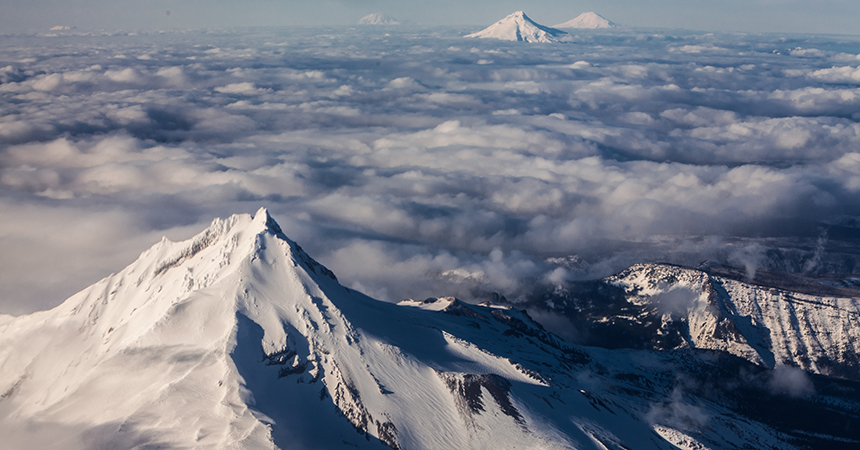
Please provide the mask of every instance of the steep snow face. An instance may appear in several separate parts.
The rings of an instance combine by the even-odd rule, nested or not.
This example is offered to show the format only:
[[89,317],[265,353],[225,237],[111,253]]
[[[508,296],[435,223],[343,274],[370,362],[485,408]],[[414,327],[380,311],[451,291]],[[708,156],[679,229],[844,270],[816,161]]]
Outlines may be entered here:
[[562,42],[568,41],[571,39],[569,35],[563,31],[541,25],[533,21],[522,11],[517,11],[487,28],[483,30],[466,36],[467,37],[500,39],[500,40],[547,43]]
[[[241,215],[214,221],[208,229],[184,243],[160,242],[123,270],[80,292],[53,310],[15,318],[0,317],[0,431],[5,449],[56,447],[67,449],[126,448],[274,449],[391,448],[395,449],[622,448],[668,449],[682,442],[696,442],[702,448],[727,448],[751,445],[757,448],[791,448],[785,437],[770,427],[702,398],[678,392],[676,367],[686,367],[685,380],[709,375],[719,366],[719,358],[619,352],[570,346],[546,331],[523,311],[491,305],[469,305],[450,297],[394,304],[379,302],[340,285],[333,273],[307,255],[263,209],[253,216]],[[703,387],[740,375],[767,385],[768,374],[730,360],[716,380],[702,380]],[[842,386],[843,403],[827,403],[828,411],[856,408],[860,402],[848,401]],[[771,399],[770,394],[752,390],[750,395]],[[810,429],[825,437],[828,430]]]
[[373,13],[365,16],[358,20],[358,25],[397,25],[400,23],[388,15],[379,13]]
[[610,21],[598,14],[593,12],[585,12],[575,18],[563,23],[554,26],[554,28],[564,28],[587,29],[594,29],[617,28],[617,24]]

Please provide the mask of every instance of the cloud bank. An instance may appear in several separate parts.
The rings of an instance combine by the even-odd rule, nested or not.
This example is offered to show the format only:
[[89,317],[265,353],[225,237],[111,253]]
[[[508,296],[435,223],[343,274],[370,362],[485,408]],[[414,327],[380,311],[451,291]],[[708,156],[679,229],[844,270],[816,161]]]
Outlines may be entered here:
[[0,300],[0,313],[19,314],[49,307],[125,264],[161,237],[185,239],[216,217],[268,207],[289,235],[336,272],[344,283],[385,300],[455,294],[467,300],[502,294],[513,300],[538,284],[608,275],[632,262],[661,261],[693,265],[707,258],[746,268],[751,277],[760,268],[817,271],[856,271],[858,262],[850,245],[860,228],[860,45],[854,39],[736,35],[657,34],[631,31],[578,35],[572,44],[536,45],[462,39],[460,29],[343,29],[268,29],[127,35],[15,36],[0,51]]

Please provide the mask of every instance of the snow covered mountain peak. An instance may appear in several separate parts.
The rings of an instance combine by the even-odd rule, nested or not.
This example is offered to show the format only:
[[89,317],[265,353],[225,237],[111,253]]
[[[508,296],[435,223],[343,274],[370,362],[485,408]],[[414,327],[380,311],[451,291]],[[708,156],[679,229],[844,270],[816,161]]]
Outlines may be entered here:
[[286,255],[296,264],[300,263],[308,270],[335,279],[334,274],[311,258],[294,242],[285,235],[277,222],[271,217],[266,208],[260,208],[254,215],[238,214],[225,219],[215,218],[208,228],[187,241],[176,243],[165,240],[143,253],[134,266],[141,264],[149,264],[152,276],[156,277],[170,270],[185,267],[188,272],[206,272],[213,275],[221,269],[230,266],[231,260],[246,258],[255,259],[265,248],[262,243],[263,237],[267,235],[286,246],[287,250]]
[[596,29],[617,28],[617,25],[600,15],[594,12],[585,12],[575,18],[560,24],[554,25],[555,28],[565,28],[588,29]]
[[[784,379],[726,351],[697,356],[694,348],[677,348],[676,354],[591,348],[564,343],[522,310],[490,304],[474,305],[449,297],[386,304],[340,285],[334,275],[291,241],[264,208],[255,213],[214,220],[207,229],[183,243],[162,240],[125,269],[76,294],[55,309],[17,318],[0,317],[0,431],[4,449],[55,448],[86,450],[99,448],[300,449],[601,448],[735,448],[747,444],[756,448],[792,449],[792,442],[837,442],[860,437],[852,423],[860,398],[846,397],[860,388],[788,371],[788,380],[801,380],[787,391],[800,394],[790,410],[837,411],[848,425],[832,429],[803,425],[809,433],[787,437],[771,425],[792,432],[798,425],[774,420],[770,426],[745,401],[760,397],[765,407],[782,404]],[[682,280],[689,289],[702,285],[700,274],[643,266],[611,279],[611,289],[636,296],[637,305],[661,297],[680,313],[711,301],[708,296],[695,296],[696,303],[677,303],[674,295],[660,294],[670,280]],[[804,393],[829,390],[841,396],[820,404],[802,399]],[[747,339],[741,351],[763,348]]]
[[481,31],[467,35],[464,37],[487,38],[514,41],[548,43],[561,42],[570,41],[570,36],[563,31],[541,25],[535,22],[531,19],[522,11],[516,11],[508,16],[487,28]]
[[[502,440],[523,446],[536,441],[564,443],[568,440],[537,413],[513,400],[511,392],[519,386],[550,386],[533,363],[506,354],[512,342],[530,336],[558,353],[560,343],[522,314],[446,301],[444,311],[426,311],[377,301],[339,285],[334,275],[286,237],[264,208],[255,213],[214,220],[207,229],[185,242],[161,241],[123,270],[78,293],[53,310],[0,321],[0,428],[7,448],[41,448],[53,442],[39,440],[46,430],[61,429],[64,449],[131,448],[144,443],[171,448],[248,449],[277,448],[499,448]],[[538,344],[523,340],[522,344],[539,352]]]
[[[0,322],[0,391],[5,392],[0,411],[0,425],[8,423],[10,440],[29,429],[53,428],[58,421],[67,427],[65,449],[87,448],[95,423],[107,434],[96,440],[113,440],[112,448],[130,448],[146,429],[171,446],[203,448],[274,448],[268,420],[252,407],[255,401],[247,379],[257,370],[268,366],[254,362],[260,359],[307,368],[309,373],[319,373],[318,362],[285,358],[302,334],[294,330],[298,327],[307,333],[320,318],[324,288],[347,291],[337,283],[333,274],[289,240],[264,208],[253,215],[242,214],[215,220],[203,232],[184,242],[160,241],[125,269],[76,294],[55,309]],[[252,349],[236,351],[250,332],[256,341]],[[21,442],[31,442],[35,436],[25,435]],[[149,423],[147,417],[159,417],[157,424]]]

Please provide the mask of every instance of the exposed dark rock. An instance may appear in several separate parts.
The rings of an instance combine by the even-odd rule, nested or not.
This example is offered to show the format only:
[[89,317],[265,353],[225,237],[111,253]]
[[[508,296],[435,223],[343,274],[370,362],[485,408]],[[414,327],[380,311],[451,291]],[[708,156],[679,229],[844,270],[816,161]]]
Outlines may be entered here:
[[459,374],[436,372],[446,383],[453,394],[461,416],[469,425],[475,427],[473,415],[485,412],[485,406],[482,387],[488,392],[502,412],[512,418],[515,422],[524,427],[525,423],[523,417],[510,400],[511,383],[506,379],[494,374]]
[[377,433],[379,440],[395,450],[401,450],[397,440],[397,427],[390,421],[381,422],[377,421]]

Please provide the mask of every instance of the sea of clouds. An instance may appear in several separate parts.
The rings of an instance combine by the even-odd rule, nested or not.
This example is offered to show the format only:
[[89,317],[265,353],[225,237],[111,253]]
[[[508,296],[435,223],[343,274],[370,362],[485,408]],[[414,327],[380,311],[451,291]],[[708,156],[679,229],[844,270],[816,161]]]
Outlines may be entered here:
[[475,29],[385,27],[221,30],[160,33],[0,35],[0,313],[19,314],[55,306],[74,292],[123,267],[164,235],[175,240],[191,237],[213,219],[267,207],[288,234],[350,286],[387,301],[453,294],[472,301],[497,293],[514,300],[536,286],[607,275],[633,262],[660,261],[692,265],[708,259],[748,268],[841,272],[857,270],[855,242],[860,216],[860,38],[644,31],[582,32],[567,44],[531,44],[462,38]]

